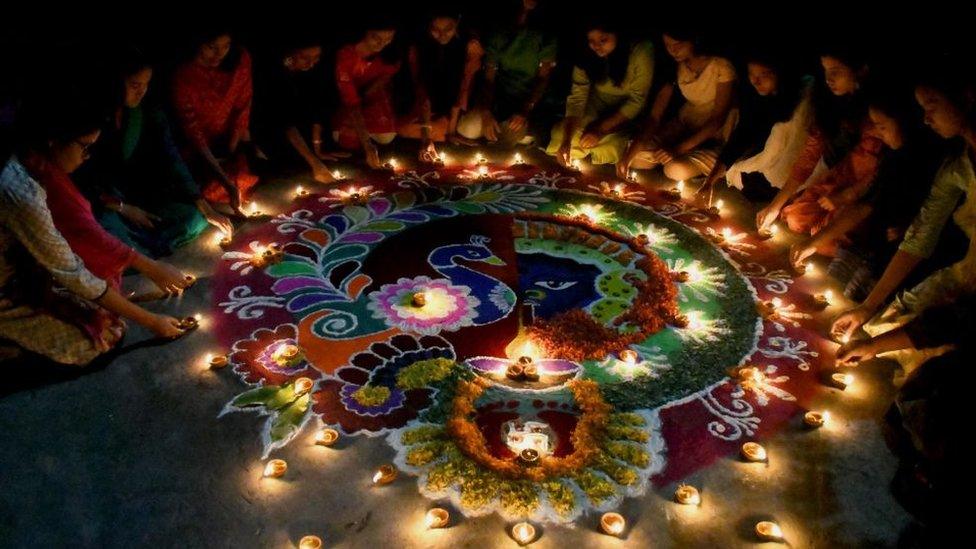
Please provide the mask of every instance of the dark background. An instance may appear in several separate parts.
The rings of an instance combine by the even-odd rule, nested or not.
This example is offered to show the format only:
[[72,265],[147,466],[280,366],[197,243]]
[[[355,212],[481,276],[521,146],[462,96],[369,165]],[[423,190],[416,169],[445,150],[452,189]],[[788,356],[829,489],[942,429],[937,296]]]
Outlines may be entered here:
[[[57,100],[60,94],[100,90],[120,50],[136,45],[156,63],[158,73],[151,91],[165,92],[166,76],[175,64],[186,58],[190,37],[201,28],[217,24],[228,27],[255,58],[258,68],[299,32],[320,36],[325,49],[321,71],[329,71],[333,52],[340,45],[357,38],[366,22],[380,14],[392,18],[400,28],[396,46],[401,47],[423,27],[422,19],[429,8],[448,4],[464,14],[462,21],[468,28],[487,28],[521,0],[498,0],[482,2],[402,2],[356,0],[352,5],[324,1],[297,5],[275,2],[220,4],[163,2],[126,4],[114,8],[76,3],[68,6],[20,3],[5,7],[0,43],[0,121],[9,122],[11,106],[22,100]],[[942,2],[882,3],[837,2],[709,3],[601,0],[585,3],[543,0],[552,29],[560,38],[560,66],[562,72],[552,85],[560,96],[575,55],[585,44],[580,28],[595,17],[616,16],[627,23],[634,35],[654,40],[659,57],[665,54],[660,44],[660,29],[675,24],[700,31],[704,47],[738,62],[743,52],[756,47],[769,48],[793,58],[798,68],[816,74],[818,67],[817,53],[824,44],[840,41],[854,45],[867,54],[873,72],[908,79],[924,64],[947,53],[963,60],[958,70],[973,71],[976,25],[961,6]],[[666,59],[657,70],[667,71]]]

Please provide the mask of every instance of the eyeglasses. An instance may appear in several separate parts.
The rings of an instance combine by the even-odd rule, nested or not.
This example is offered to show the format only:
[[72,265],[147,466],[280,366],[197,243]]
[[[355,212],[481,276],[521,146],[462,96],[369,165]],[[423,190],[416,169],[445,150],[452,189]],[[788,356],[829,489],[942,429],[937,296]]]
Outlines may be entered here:
[[94,142],[86,143],[77,139],[73,140],[73,142],[80,147],[83,155],[86,158],[90,157],[91,153],[91,147],[96,143]]

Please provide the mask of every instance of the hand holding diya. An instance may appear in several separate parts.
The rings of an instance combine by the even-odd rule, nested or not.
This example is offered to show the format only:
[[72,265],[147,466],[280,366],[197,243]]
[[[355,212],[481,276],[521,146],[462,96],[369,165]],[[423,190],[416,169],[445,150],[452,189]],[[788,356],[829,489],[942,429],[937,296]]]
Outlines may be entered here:
[[818,307],[822,308],[826,308],[830,306],[833,298],[833,293],[829,288],[822,293],[814,295],[814,302]]
[[681,180],[676,183],[675,187],[661,191],[665,198],[671,201],[676,201],[681,200],[684,187],[684,182],[685,181]]
[[184,331],[191,331],[197,329],[199,326],[199,318],[196,316],[187,316],[179,321],[178,328]]
[[717,218],[721,216],[722,208],[724,204],[723,200],[717,199],[714,204],[707,209],[707,213],[712,216]]

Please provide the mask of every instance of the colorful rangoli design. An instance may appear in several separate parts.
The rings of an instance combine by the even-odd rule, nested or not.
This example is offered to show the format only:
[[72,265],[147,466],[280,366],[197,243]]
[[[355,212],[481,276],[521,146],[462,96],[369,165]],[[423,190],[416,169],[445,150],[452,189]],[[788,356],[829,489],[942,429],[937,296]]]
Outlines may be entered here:
[[[216,278],[215,303],[224,319],[216,328],[229,347],[233,370],[251,387],[229,403],[225,411],[254,410],[266,414],[265,455],[290,442],[313,417],[347,435],[383,436],[396,453],[395,465],[417,477],[421,493],[432,499],[449,499],[468,516],[497,512],[505,517],[566,523],[588,511],[613,509],[624,497],[642,494],[650,482],[670,482],[736,448],[744,440],[771,432],[797,412],[811,391],[821,344],[803,324],[804,293],[764,243],[724,225],[704,211],[632,188],[626,195],[577,175],[533,174],[528,166],[492,168],[495,180],[452,170],[408,174],[300,199],[293,211],[236,240]],[[255,266],[246,258],[273,242],[281,248],[283,260]],[[749,383],[741,383],[734,371],[744,365],[757,365]]]

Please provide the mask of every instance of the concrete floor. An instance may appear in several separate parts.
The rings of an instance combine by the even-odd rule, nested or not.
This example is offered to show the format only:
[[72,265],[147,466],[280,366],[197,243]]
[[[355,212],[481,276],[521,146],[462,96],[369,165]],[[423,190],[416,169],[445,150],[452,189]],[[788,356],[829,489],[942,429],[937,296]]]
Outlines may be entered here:
[[[346,438],[335,448],[314,447],[308,431],[275,455],[289,461],[287,480],[263,480],[259,430],[264,419],[240,412],[216,419],[224,404],[244,387],[229,371],[211,372],[198,365],[204,354],[217,348],[204,323],[202,329],[173,344],[127,351],[107,367],[75,379],[33,387],[0,397],[0,547],[294,547],[301,536],[316,533],[330,547],[516,547],[498,516],[467,519],[454,512],[449,529],[425,532],[420,523],[431,502],[418,494],[416,479],[404,474],[390,486],[372,487],[371,470],[392,458],[394,452],[380,439]],[[702,490],[704,504],[696,510],[671,503],[674,485],[651,490],[644,497],[626,500],[620,511],[630,523],[621,541],[597,533],[597,516],[587,516],[574,528],[544,526],[534,547],[749,547],[759,545],[751,533],[755,521],[772,516],[780,523],[791,547],[893,547],[913,521],[892,499],[888,485],[897,464],[881,438],[879,420],[893,396],[892,366],[878,360],[857,370],[857,384],[845,393],[824,389],[819,404],[830,408],[835,419],[828,428],[812,432],[790,427],[765,443],[770,454],[770,465],[746,465],[731,456],[685,479]],[[179,315],[210,312],[211,289],[207,279],[218,257],[206,238],[171,257],[172,262],[201,278],[180,300],[150,305],[152,309]],[[277,181],[260,188],[261,203],[285,208],[283,198],[296,182]],[[134,327],[125,343],[145,340],[146,333]],[[724,197],[745,215],[749,211],[737,197]]]

